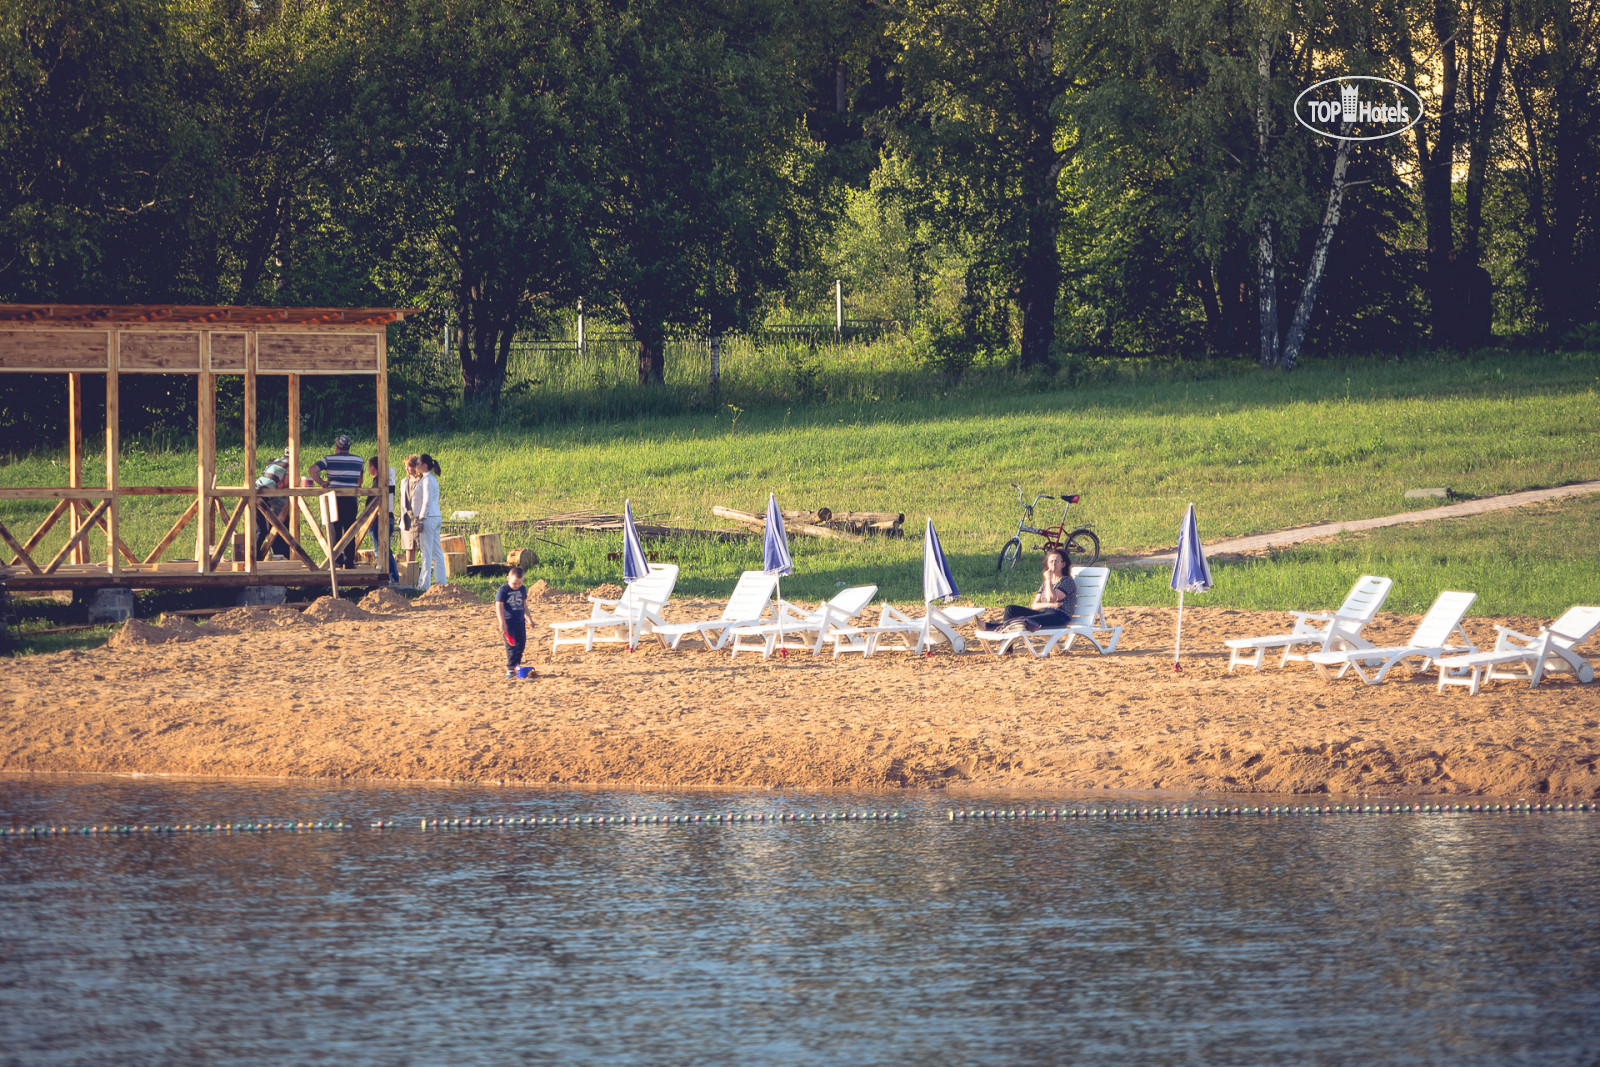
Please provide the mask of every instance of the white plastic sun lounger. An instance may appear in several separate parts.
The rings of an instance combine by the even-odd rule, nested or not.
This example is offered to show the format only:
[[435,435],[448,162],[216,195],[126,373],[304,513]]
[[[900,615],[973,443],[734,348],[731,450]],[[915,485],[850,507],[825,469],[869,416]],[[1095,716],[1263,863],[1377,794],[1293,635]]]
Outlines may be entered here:
[[656,637],[664,648],[677,649],[683,637],[694,635],[709,649],[721,649],[735,627],[761,625],[771,605],[778,578],[760,571],[745,571],[741,575],[720,616],[712,620],[677,623],[662,622],[657,613],[650,611],[649,633]]
[[[877,624],[873,626],[835,628],[830,639],[834,645],[834,659],[844,652],[857,652],[868,656],[881,649],[910,652],[920,655],[939,644],[948,644],[952,652],[959,653],[965,650],[965,640],[957,629],[981,616],[986,608],[974,606],[948,607],[928,602],[922,618],[914,618],[892,605],[883,605]],[[886,639],[900,644],[882,645]]]
[[1482,681],[1490,679],[1526,680],[1531,688],[1536,687],[1546,673],[1571,672],[1579,683],[1590,683],[1594,677],[1594,666],[1575,650],[1600,630],[1600,607],[1574,606],[1536,635],[1528,635],[1504,626],[1495,626],[1498,634],[1495,650],[1442,658],[1437,662],[1440,672],[1437,691],[1442,693],[1446,685],[1467,685],[1472,696],[1480,691]]
[[[1110,569],[1102,566],[1072,568],[1077,594],[1074,613],[1068,626],[1056,628],[1042,628],[1036,631],[1019,631],[978,630],[975,636],[996,655],[1004,653],[1019,642],[1037,657],[1046,658],[1065,637],[1062,651],[1069,651],[1076,637],[1084,637],[1103,655],[1114,652],[1122,633],[1123,627],[1110,625],[1102,607],[1102,601]],[[1102,642],[1100,634],[1110,634],[1109,640]]]
[[658,616],[670,598],[680,568],[674,564],[653,564],[649,573],[629,584],[620,598],[613,600],[594,597],[588,598],[592,605],[591,616],[587,619],[551,623],[552,635],[552,655],[564,644],[582,644],[585,651],[591,651],[597,643],[627,643],[629,648],[635,647],[641,634],[648,632],[652,614]]
[[1392,579],[1368,575],[1358,578],[1341,606],[1333,613],[1290,612],[1296,620],[1290,632],[1257,637],[1229,639],[1223,643],[1230,649],[1229,672],[1239,663],[1247,663],[1260,671],[1266,650],[1282,647],[1281,667],[1292,661],[1306,661],[1307,653],[1296,651],[1297,646],[1314,646],[1313,651],[1324,651],[1341,647],[1360,647],[1367,643],[1356,639],[1381,608],[1392,587]]
[[730,629],[732,637],[727,643],[732,657],[739,651],[761,649],[765,659],[781,648],[805,649],[817,654],[835,629],[848,626],[853,618],[865,609],[877,591],[877,585],[846,588],[813,611],[808,611],[786,601],[778,601],[776,621],[753,626],[737,626]]
[[[1306,657],[1326,679],[1341,677],[1349,670],[1354,670],[1364,683],[1372,685],[1381,683],[1396,664],[1409,659],[1422,659],[1416,673],[1427,671],[1434,661],[1453,655],[1474,652],[1476,648],[1462,629],[1461,621],[1477,594],[1469,592],[1446,591],[1440,593],[1406,645],[1382,647],[1366,647],[1312,652]],[[1462,645],[1448,644],[1454,635],[1459,635]]]

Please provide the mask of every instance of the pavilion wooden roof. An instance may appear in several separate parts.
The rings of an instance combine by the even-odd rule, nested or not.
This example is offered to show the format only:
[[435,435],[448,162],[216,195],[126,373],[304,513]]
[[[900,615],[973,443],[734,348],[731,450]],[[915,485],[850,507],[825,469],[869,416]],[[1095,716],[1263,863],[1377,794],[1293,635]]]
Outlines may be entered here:
[[247,326],[264,329],[313,325],[385,325],[399,321],[408,315],[420,313],[420,309],[275,307],[160,304],[120,305],[76,304],[0,304],[0,323],[55,325],[101,325],[148,324],[201,326],[213,324]]

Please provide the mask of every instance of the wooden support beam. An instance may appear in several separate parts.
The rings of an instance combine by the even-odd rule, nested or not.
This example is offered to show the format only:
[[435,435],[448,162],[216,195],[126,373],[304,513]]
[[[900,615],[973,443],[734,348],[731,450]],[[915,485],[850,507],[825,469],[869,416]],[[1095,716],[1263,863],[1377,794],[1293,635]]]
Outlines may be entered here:
[[[116,548],[120,543],[120,503],[117,495],[120,484],[120,411],[119,390],[120,368],[120,333],[108,331],[108,364],[105,406],[106,430],[105,475],[105,488],[111,495],[109,499],[102,502],[96,511],[107,516],[107,570],[114,577],[122,570]],[[84,520],[86,528],[93,521],[92,517]]]
[[[83,455],[84,428],[83,423],[83,384],[81,372],[69,373],[69,437],[68,441],[70,486],[75,489],[82,489],[84,484]],[[70,533],[75,533],[81,524],[79,520],[87,509],[75,503],[71,505],[72,518]],[[86,545],[80,544],[74,554],[73,563],[87,563]]]
[[308,568],[315,570],[321,569],[315,561],[278,517],[266,508],[260,508],[261,515],[267,522],[272,531],[284,540],[291,550],[298,555]]
[[199,509],[199,500],[192,502],[176,522],[163,537],[152,551],[142,562],[147,565],[157,563],[162,555],[175,540],[186,525],[195,517]]
[[312,512],[305,497],[295,498],[298,510],[309,524],[320,548],[331,556],[328,539],[324,535],[319,518]]
[[382,502],[378,512],[378,531],[376,559],[378,571],[388,574],[388,562],[392,549],[390,544],[391,528],[392,490],[390,486],[388,440],[389,426],[387,370],[387,335],[386,329],[378,334],[378,365],[376,385],[377,476],[374,487],[384,491],[378,499]]
[[197,498],[199,507],[195,557],[200,563],[199,573],[210,573],[209,558],[215,530],[211,491],[215,477],[216,415],[216,375],[207,367],[198,376],[197,439],[198,462],[197,467]]
[[241,498],[235,506],[225,526],[215,550],[209,556],[207,560],[207,573],[217,569],[228,547],[229,540],[241,516],[245,510],[247,501]]
[[71,553],[72,549],[86,537],[91,529],[97,528],[99,518],[113,506],[113,500],[107,500],[99,503],[91,512],[84,523],[44,569],[44,575],[53,574]]
[[108,544],[112,544],[116,550],[127,563],[134,564],[140,564],[140,560],[128,547],[120,536],[115,536],[110,532],[108,517],[103,515],[100,519],[98,525],[106,532],[108,539]]
[[[358,542],[371,526],[381,502],[381,498],[374,498],[356,518],[330,550],[335,557],[342,549],[354,541]],[[383,559],[383,569],[387,571],[387,560]]]
[[42,572],[22,544],[18,542],[4,524],[0,521],[0,536],[17,554],[17,558],[12,561],[11,565],[15,566],[18,561],[23,562],[33,574],[41,574]]
[[10,566],[15,566],[20,562],[21,557],[33,551],[63,514],[68,510],[69,501],[61,500],[29,538],[21,547],[21,554],[10,561]]
[[258,334],[253,332],[246,335],[246,358],[243,405],[243,448],[244,484],[248,493],[244,519],[244,532],[249,549],[246,559],[246,571],[252,574],[256,571],[255,547],[258,533],[256,518],[255,480],[257,467],[256,452],[257,379],[256,372],[256,342]]
[[[289,374],[287,378],[287,443],[289,458],[291,488],[299,488],[302,484],[302,470],[300,450],[301,413],[300,398],[300,374]],[[300,514],[298,509],[290,508],[288,517],[290,529],[297,540],[300,532],[299,525]]]

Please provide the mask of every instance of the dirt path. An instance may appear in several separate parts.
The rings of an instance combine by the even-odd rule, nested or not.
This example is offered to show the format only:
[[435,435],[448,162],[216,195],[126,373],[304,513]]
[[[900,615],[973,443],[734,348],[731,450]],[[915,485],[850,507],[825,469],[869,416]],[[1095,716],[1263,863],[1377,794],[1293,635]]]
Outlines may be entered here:
[[[1463,517],[1600,492],[1600,480],[1563,486],[1485,497],[1439,507],[1367,519],[1322,523],[1213,542],[1205,542],[1203,546],[1208,556],[1228,554],[1247,555],[1275,547],[1305,542],[1344,533],[1408,524]],[[1110,562],[1112,566],[1173,566],[1176,561],[1176,549],[1116,558]]]

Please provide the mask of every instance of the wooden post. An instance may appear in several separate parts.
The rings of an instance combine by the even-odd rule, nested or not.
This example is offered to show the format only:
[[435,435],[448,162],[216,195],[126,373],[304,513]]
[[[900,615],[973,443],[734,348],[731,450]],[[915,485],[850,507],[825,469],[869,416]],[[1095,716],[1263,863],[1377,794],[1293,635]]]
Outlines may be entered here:
[[[76,489],[84,488],[83,453],[84,436],[83,413],[83,386],[81,373],[70,373],[69,378],[69,461],[70,487]],[[69,536],[77,534],[85,510],[80,501],[74,500],[70,506],[70,525]],[[72,563],[85,564],[88,560],[86,547],[80,542],[73,552]]]
[[108,331],[108,365],[106,391],[106,490],[110,495],[106,502],[107,568],[113,577],[121,572],[121,563],[117,550],[120,536],[119,475],[120,432],[119,389],[121,331]]
[[[302,471],[300,453],[301,410],[300,403],[300,374],[289,374],[287,378],[287,406],[288,434],[287,441],[290,471],[290,487],[297,489],[301,487]],[[298,508],[291,506],[288,510],[288,524],[291,535],[298,541],[300,535],[300,514]]]
[[577,327],[576,346],[578,351],[581,352],[585,350],[585,317],[582,297],[577,300]]
[[256,573],[255,547],[257,543],[258,519],[255,487],[257,391],[256,360],[256,348],[257,332],[246,333],[243,409],[243,457],[245,497],[245,510],[243,518],[244,536],[246,542],[245,571],[251,574]]
[[379,575],[389,575],[388,562],[391,547],[390,542],[392,495],[388,488],[389,468],[388,436],[389,422],[387,380],[387,327],[379,326],[377,334],[378,366],[376,380],[377,475],[373,486],[380,491],[380,505],[377,518],[377,541],[376,564]]
[[842,290],[842,280],[836,278],[835,287],[835,320],[836,336],[842,340],[845,323]]
[[199,510],[196,537],[196,556],[198,573],[211,574],[210,560],[215,524],[212,489],[215,472],[215,444],[216,387],[215,376],[208,363],[198,374],[197,432],[198,436],[197,495]]

